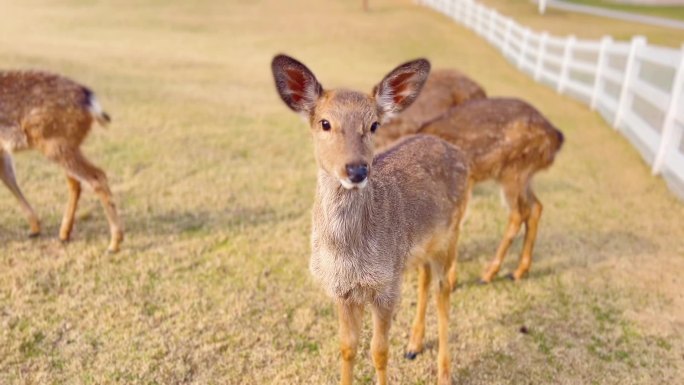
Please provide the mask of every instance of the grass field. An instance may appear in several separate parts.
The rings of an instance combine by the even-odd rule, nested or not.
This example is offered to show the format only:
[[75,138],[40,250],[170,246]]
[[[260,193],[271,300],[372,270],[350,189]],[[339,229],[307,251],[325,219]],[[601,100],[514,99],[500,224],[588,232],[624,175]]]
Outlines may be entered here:
[[605,0],[570,0],[570,2],[585,5],[593,6],[615,10],[623,11],[633,13],[672,19],[684,20],[684,6],[678,6],[674,5],[668,6],[654,6],[642,5],[628,4]]
[[520,23],[537,31],[546,31],[557,36],[574,35],[580,38],[587,38],[596,39],[606,35],[611,35],[617,40],[629,40],[635,35],[644,35],[650,43],[680,48],[684,41],[684,30],[659,27],[578,13],[571,12],[547,7],[546,13],[542,16],[538,13],[537,4],[527,0],[478,0],[482,3],[497,10],[502,14],[513,18]]
[[[79,0],[0,1],[0,62],[3,68],[44,68],[69,75],[94,88],[114,121],[108,130],[95,129],[83,150],[108,172],[128,232],[120,254],[106,255],[108,237],[105,217],[94,195],[86,191],[80,205],[73,242],[62,246],[56,236],[68,190],[59,169],[35,153],[16,155],[19,182],[43,220],[44,236],[29,241],[27,224],[9,191],[0,188],[0,384],[326,384],[338,381],[337,322],[332,303],[308,276],[310,213],[315,183],[315,168],[307,128],[277,99],[268,65],[275,52],[287,52],[309,64],[325,86],[370,89],[389,69],[410,58],[427,55],[436,67],[458,67],[483,84],[491,95],[523,96],[546,114],[566,134],[566,144],[553,168],[536,179],[537,192],[545,206],[531,276],[518,284],[501,279],[486,287],[474,283],[494,251],[507,219],[494,184],[476,187],[460,247],[461,286],[452,297],[451,350],[455,384],[631,384],[675,383],[684,376],[684,205],[673,197],[661,179],[653,177],[634,149],[595,113],[516,72],[492,47],[445,17],[407,1],[371,1],[372,12],[364,14],[358,1],[153,1],[87,2]],[[390,376],[396,384],[433,384],[436,380],[436,318],[432,301],[428,310],[427,351],[413,362],[401,359],[415,307],[415,274],[407,274],[402,304],[391,332]],[[356,375],[359,385],[374,382],[368,350],[370,332],[367,318]],[[518,257],[509,255],[503,273],[511,271]]]

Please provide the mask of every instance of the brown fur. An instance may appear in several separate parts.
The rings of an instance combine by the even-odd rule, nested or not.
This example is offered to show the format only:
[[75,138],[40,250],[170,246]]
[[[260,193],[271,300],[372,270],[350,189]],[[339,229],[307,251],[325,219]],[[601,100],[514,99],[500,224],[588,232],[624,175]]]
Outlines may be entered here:
[[109,251],[117,251],[123,235],[118,215],[111,196],[105,173],[90,163],[80,151],[80,146],[90,130],[94,121],[106,124],[110,117],[100,109],[92,92],[85,87],[69,79],[53,74],[29,71],[0,72],[0,176],[5,184],[19,201],[29,221],[31,229],[30,235],[34,236],[40,233],[40,225],[36,215],[17,185],[11,156],[13,152],[34,149],[42,153],[49,159],[63,167],[66,174],[69,191],[69,199],[60,230],[60,239],[66,241],[70,238],[74,216],[81,190],[81,181],[89,184],[100,197],[109,221],[111,236]]
[[[418,310],[409,345],[408,357],[412,358],[423,349],[425,305],[430,278],[433,274],[438,281],[437,302],[439,325],[438,371],[440,384],[451,384],[448,338],[449,297],[456,274],[456,244],[470,186],[467,159],[462,151],[442,140],[429,135],[419,135],[407,138],[385,153],[373,157],[373,144],[370,129],[374,121],[382,121],[390,114],[399,112],[411,103],[420,91],[429,70],[429,64],[423,60],[408,63],[392,71],[374,90],[371,95],[345,90],[323,91],[313,74],[302,64],[288,57],[278,55],[273,62],[274,76],[280,95],[289,106],[309,119],[319,171],[316,195],[313,211],[311,273],[337,303],[339,313],[342,365],[341,384],[352,383],[352,369],[357,349],[364,306],[369,305],[373,315],[374,328],[371,349],[379,385],[387,382],[388,342],[392,316],[398,302],[403,271],[411,267],[418,267],[422,270]],[[367,181],[351,184],[345,169],[350,164],[366,164],[369,170]],[[291,70],[298,71],[301,76],[292,76]],[[305,95],[301,101],[291,95]]]
[[463,74],[453,69],[442,69],[432,71],[421,92],[415,102],[403,112],[386,123],[380,128],[373,139],[378,150],[385,148],[403,136],[417,133],[421,126],[426,122],[434,120],[444,114],[451,108],[470,100],[487,98],[483,88],[478,84]]
[[446,140],[464,150],[469,158],[473,180],[477,182],[492,179],[500,184],[510,211],[509,223],[495,257],[482,276],[482,282],[490,282],[497,274],[507,251],[523,223],[526,228],[525,239],[518,268],[512,275],[512,279],[520,279],[529,271],[538,224],[541,214],[542,206],[532,190],[531,181],[534,175],[552,164],[555,156],[562,146],[563,136],[543,115],[533,107],[521,100],[508,98],[493,98],[469,101],[448,111],[445,115],[424,124],[417,132],[434,135]]

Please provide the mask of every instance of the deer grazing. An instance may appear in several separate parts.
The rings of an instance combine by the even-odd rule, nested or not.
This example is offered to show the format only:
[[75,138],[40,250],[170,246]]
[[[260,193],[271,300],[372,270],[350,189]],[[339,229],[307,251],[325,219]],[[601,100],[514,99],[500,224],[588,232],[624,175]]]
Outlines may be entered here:
[[66,174],[69,197],[59,232],[59,238],[63,241],[68,241],[72,231],[76,209],[81,192],[81,182],[91,186],[102,202],[109,223],[111,238],[108,249],[111,253],[118,251],[123,238],[122,226],[114,204],[105,173],[87,160],[79,148],[95,121],[104,126],[111,120],[101,108],[92,91],[85,87],[71,80],[54,74],[30,71],[0,72],[0,178],[18,200],[30,224],[30,236],[34,237],[40,234],[40,223],[36,214],[21,192],[16,180],[12,157],[13,152],[30,149],[35,149],[63,168]]
[[324,90],[311,71],[295,59],[280,54],[273,59],[272,68],[277,89],[283,101],[310,124],[318,170],[316,194],[313,208],[310,271],[338,306],[341,359],[341,385],[351,384],[353,366],[357,351],[364,307],[369,305],[373,319],[372,356],[378,384],[387,384],[387,376],[389,331],[393,313],[399,300],[402,275],[406,269],[419,267],[419,290],[417,310],[406,355],[411,360],[423,349],[424,324],[429,285],[433,276],[437,280],[438,340],[438,379],[440,385],[451,384],[448,325],[451,286],[456,278],[456,262],[457,240],[471,185],[467,159],[462,151],[435,136],[418,135],[405,139],[388,151],[374,157],[373,136],[381,123],[410,105],[418,95],[429,73],[429,61],[421,59],[403,64],[392,71],[369,94],[342,89]]
[[396,121],[383,126],[383,134],[375,137],[377,147],[387,147],[395,140],[405,135],[418,133],[435,135],[455,145],[465,151],[470,161],[472,178],[475,183],[493,179],[500,184],[504,198],[510,210],[508,224],[494,258],[482,275],[481,283],[489,283],[497,275],[506,254],[521,225],[525,224],[525,237],[518,267],[510,276],[514,281],[522,278],[530,269],[532,254],[543,206],[534,193],[531,184],[532,179],[537,172],[550,166],[563,143],[563,135],[535,108],[520,100],[508,98],[475,99],[451,108],[442,103],[430,104],[424,97],[431,94],[434,99],[447,99],[451,93],[449,89],[458,87],[455,81],[446,81],[439,87],[428,82],[416,103],[422,102],[435,118],[425,120],[419,125],[415,119],[409,124],[402,124],[401,113]]
[[462,73],[452,69],[438,69],[431,72],[419,96],[410,107],[384,124],[374,137],[376,150],[379,151],[404,136],[416,133],[424,123],[437,119],[450,109],[469,100],[486,98],[486,92],[481,86]]

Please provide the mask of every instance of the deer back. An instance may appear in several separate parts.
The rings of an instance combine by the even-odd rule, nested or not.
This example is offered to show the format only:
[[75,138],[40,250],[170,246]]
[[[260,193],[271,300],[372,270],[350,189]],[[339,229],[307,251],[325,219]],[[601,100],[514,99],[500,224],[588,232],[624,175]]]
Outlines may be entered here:
[[[53,74],[35,71],[9,71],[0,73],[0,131],[0,138],[10,150],[20,150],[39,145],[46,140],[54,139],[63,140],[76,145],[80,144],[87,134],[92,124],[93,118],[88,109],[92,92],[85,87],[67,78]],[[7,138],[14,138],[15,143],[10,145]]]
[[469,101],[451,110],[448,114],[441,118],[426,124],[420,129],[420,133],[435,135],[463,149],[471,161],[473,179],[477,181],[491,178],[498,179],[501,175],[502,170],[518,169],[519,172],[532,172],[543,169],[551,165],[563,142],[563,135],[536,109],[522,100],[510,98],[492,98],[488,99]]

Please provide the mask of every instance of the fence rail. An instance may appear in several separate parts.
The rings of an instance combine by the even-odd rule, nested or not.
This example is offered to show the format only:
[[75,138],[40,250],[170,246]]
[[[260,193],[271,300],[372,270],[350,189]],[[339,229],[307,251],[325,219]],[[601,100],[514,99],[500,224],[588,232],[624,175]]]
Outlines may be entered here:
[[629,42],[614,41],[609,35],[599,40],[578,39],[574,36],[559,37],[543,32],[536,32],[497,12],[471,0],[421,0],[419,2],[440,12],[471,29],[501,51],[506,59],[539,82],[543,83],[590,106],[635,146],[652,169],[653,174],[662,175],[674,193],[684,200],[684,95],[684,46],[679,50],[649,44],[643,36],[636,36]]

